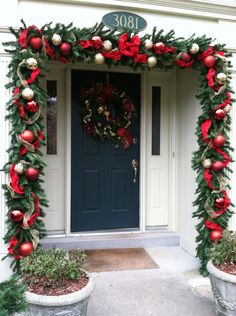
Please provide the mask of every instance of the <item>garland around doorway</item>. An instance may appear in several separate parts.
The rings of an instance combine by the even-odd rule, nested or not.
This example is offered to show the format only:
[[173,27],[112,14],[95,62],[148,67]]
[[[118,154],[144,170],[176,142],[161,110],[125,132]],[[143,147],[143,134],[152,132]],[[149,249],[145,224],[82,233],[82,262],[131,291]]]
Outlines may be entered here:
[[228,221],[232,214],[231,203],[228,196],[229,164],[231,160],[231,148],[229,142],[229,135],[231,119],[229,115],[232,103],[230,83],[230,54],[223,44],[215,44],[211,38],[193,36],[187,39],[174,37],[174,31],[164,34],[163,30],[158,31],[154,28],[152,34],[147,34],[142,37],[127,31],[122,33],[108,29],[101,24],[88,28],[79,29],[70,25],[57,24],[53,26],[49,24],[45,25],[40,29],[33,25],[27,27],[22,20],[23,26],[18,30],[11,29],[17,40],[6,43],[7,51],[12,57],[9,67],[9,74],[10,82],[6,87],[12,89],[12,97],[8,103],[9,118],[11,125],[11,144],[9,150],[9,160],[3,168],[9,177],[9,182],[4,187],[8,209],[7,220],[7,230],[4,239],[8,245],[8,256],[13,257],[13,266],[16,268],[20,259],[28,255],[36,248],[39,241],[45,234],[44,224],[42,219],[47,203],[44,191],[41,187],[43,172],[45,166],[40,149],[45,142],[43,131],[41,110],[46,104],[47,94],[40,84],[40,80],[48,67],[47,61],[51,60],[63,63],[74,62],[85,64],[89,64],[113,66],[128,66],[134,69],[152,70],[157,68],[166,70],[177,68],[187,68],[199,70],[200,76],[196,96],[199,100],[202,107],[202,113],[198,119],[196,132],[199,149],[194,153],[192,163],[193,168],[197,173],[197,195],[193,217],[198,218],[197,231],[197,255],[200,260],[202,274],[206,274],[206,266],[209,256],[209,251],[213,244],[222,238],[222,230],[227,227]]

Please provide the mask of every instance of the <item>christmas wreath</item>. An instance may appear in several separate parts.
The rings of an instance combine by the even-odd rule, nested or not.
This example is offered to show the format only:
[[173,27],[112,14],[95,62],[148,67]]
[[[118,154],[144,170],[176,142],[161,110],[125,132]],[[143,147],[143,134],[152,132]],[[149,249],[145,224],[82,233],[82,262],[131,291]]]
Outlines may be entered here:
[[97,139],[111,141],[116,145],[121,143],[126,150],[134,141],[131,132],[131,127],[132,121],[137,115],[135,106],[133,102],[126,92],[118,89],[109,84],[97,83],[94,87],[84,88],[81,89],[81,94],[79,100],[80,111],[84,129],[87,134]]

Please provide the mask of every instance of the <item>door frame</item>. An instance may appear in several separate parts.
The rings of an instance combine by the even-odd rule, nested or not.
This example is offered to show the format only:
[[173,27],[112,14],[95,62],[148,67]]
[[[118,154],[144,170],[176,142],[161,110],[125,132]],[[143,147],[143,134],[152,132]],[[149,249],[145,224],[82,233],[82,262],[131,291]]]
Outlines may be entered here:
[[[75,65],[71,64],[65,66],[66,70],[65,79],[65,144],[65,152],[65,236],[97,235],[106,234],[115,234],[126,233],[131,234],[135,233],[146,232],[145,214],[146,194],[145,183],[146,147],[146,122],[145,99],[146,101],[145,86],[147,84],[148,76],[168,79],[170,86],[169,92],[170,104],[170,118],[169,160],[169,179],[170,188],[169,193],[170,197],[169,206],[169,216],[168,231],[176,231],[177,203],[176,185],[177,147],[177,131],[176,90],[175,92],[176,75],[175,71],[166,72],[158,70],[159,71],[134,71],[127,67],[120,67],[109,69],[105,66],[87,65]],[[79,70],[102,71],[129,73],[136,73],[140,75],[141,85],[140,132],[140,183],[140,192],[139,197],[140,201],[139,206],[139,229],[131,229],[108,231],[97,231],[72,233],[71,230],[71,152],[71,70]]]

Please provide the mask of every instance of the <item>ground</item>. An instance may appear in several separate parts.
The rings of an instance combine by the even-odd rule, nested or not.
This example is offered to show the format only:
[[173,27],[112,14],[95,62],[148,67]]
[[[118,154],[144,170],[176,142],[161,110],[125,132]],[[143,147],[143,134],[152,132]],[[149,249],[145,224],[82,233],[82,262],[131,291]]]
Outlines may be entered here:
[[106,272],[93,274],[96,286],[89,303],[88,310],[88,316],[146,316],[150,315],[157,316],[211,316],[215,315],[214,306],[212,299],[210,288],[209,279],[201,277],[197,272],[198,263],[195,259],[179,247],[166,247],[161,248],[151,248],[147,249],[148,252],[159,265],[159,269],[138,270],[128,271]]

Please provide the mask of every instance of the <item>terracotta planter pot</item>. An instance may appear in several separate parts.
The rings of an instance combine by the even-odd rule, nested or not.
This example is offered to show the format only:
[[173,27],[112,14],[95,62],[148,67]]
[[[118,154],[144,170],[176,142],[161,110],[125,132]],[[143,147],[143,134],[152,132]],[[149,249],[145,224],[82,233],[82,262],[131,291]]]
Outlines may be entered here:
[[216,268],[210,260],[207,265],[207,268],[210,275],[210,279],[213,293],[216,305],[216,309],[217,315],[222,316],[236,316],[236,276],[222,271]]
[[28,314],[26,315],[35,316],[87,316],[87,308],[89,297],[92,292],[94,288],[94,283],[93,279],[89,276],[89,281],[86,286],[79,291],[64,295],[52,296],[48,296],[40,295],[30,292],[26,291],[26,299],[29,305],[28,308]]

